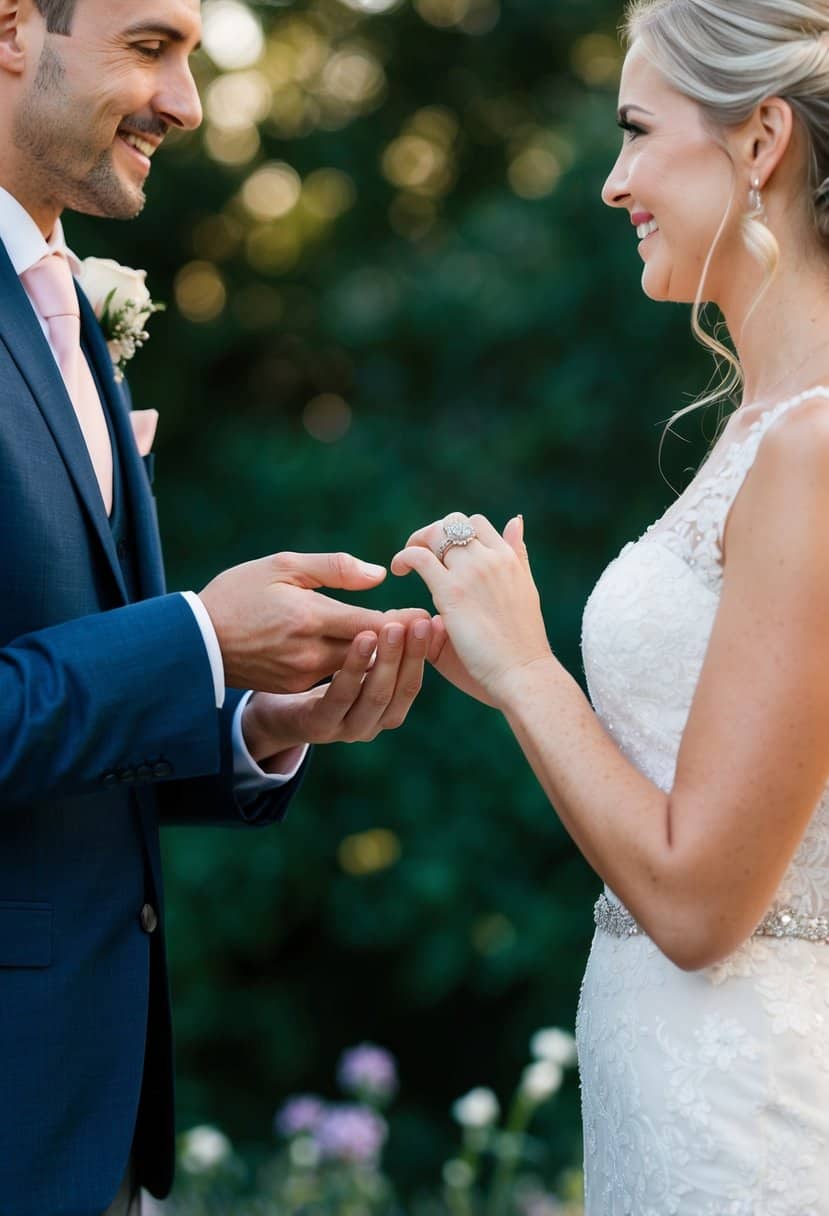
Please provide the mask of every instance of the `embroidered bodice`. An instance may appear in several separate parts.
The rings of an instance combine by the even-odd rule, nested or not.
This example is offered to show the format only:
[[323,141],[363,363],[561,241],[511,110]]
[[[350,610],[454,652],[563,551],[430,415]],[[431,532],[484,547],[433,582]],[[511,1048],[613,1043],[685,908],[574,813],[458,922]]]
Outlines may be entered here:
[[[829,1216],[829,943],[803,938],[752,937],[719,965],[696,972],[681,971],[644,935],[612,932],[629,915],[608,891],[583,983],[577,1022],[585,1142],[586,1216]],[[723,534],[731,507],[771,426],[801,402],[829,394],[823,387],[774,406],[739,433],[745,415],[734,417],[690,486],[639,540],[626,546],[601,577],[584,611],[582,647],[589,690],[597,714],[631,761],[663,791],[672,788],[680,744],[713,627],[723,581]],[[773,908],[813,917],[829,915],[829,794],[824,793],[777,893]]]
[[[679,748],[717,610],[723,575],[723,537],[728,513],[752,465],[763,436],[784,414],[805,400],[829,396],[829,388],[818,387],[765,410],[741,437],[729,440],[727,431],[688,489],[638,541],[627,544],[599,581],[586,605],[583,621],[582,654],[591,700],[600,719],[630,760],[663,791],[672,788]],[[829,787],[814,813],[800,847],[779,888],[774,906],[791,906],[808,916],[829,915]]]

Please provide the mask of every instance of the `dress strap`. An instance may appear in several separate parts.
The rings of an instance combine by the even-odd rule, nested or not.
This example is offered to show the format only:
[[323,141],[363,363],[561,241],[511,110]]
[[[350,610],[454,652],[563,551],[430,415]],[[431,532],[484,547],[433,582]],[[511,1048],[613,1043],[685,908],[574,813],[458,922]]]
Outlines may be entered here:
[[764,431],[788,410],[806,401],[822,396],[829,398],[829,386],[819,385],[801,393],[774,404],[762,411],[758,418],[748,430],[747,435],[752,433],[756,428]]

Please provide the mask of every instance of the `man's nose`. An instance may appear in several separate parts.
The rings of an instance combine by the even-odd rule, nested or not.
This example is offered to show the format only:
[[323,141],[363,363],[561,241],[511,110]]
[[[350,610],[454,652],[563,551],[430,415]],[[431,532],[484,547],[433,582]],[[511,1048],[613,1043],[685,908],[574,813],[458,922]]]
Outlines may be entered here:
[[155,110],[169,125],[185,130],[192,130],[198,127],[202,120],[203,112],[197,88],[188,64],[170,76],[156,97],[154,103]]

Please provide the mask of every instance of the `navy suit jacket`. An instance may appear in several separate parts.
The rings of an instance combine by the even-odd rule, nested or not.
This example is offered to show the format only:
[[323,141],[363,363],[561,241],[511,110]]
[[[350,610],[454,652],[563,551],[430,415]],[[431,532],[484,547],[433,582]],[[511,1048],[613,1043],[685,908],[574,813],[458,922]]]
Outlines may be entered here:
[[[191,609],[180,595],[165,595],[161,553],[149,480],[133,439],[124,387],[116,385],[106,344],[86,298],[80,293],[83,341],[114,436],[130,518],[138,595],[130,598],[81,429],[38,320],[0,242],[0,1216],[99,1216],[113,1198],[133,1145],[140,1182],[160,1197],[172,1184],[174,1136],[172,1046],[163,935],[164,917],[158,831],[162,822],[264,824],[281,819],[298,780],[243,807],[233,795],[230,725],[240,694],[229,691],[224,709],[218,712],[206,650]],[[147,902],[157,910],[161,926],[149,934],[139,915]]]

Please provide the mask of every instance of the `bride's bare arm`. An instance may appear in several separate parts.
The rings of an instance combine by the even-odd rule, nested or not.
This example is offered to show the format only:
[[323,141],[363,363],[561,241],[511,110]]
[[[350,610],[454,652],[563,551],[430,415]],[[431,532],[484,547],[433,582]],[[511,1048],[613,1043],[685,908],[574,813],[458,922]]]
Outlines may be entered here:
[[790,413],[768,432],[729,516],[723,593],[680,749],[674,787],[666,796],[622,755],[577,685],[549,651],[518,522],[513,520],[502,537],[481,517],[472,517],[481,538],[459,552],[450,551],[446,570],[427,546],[439,539],[440,524],[417,534],[391,567],[397,574],[416,569],[428,583],[460,660],[508,720],[548,796],[579,848],[665,954],[681,967],[694,970],[721,959],[747,938],[764,914],[799,843],[829,777],[829,414],[824,403],[814,402]]

